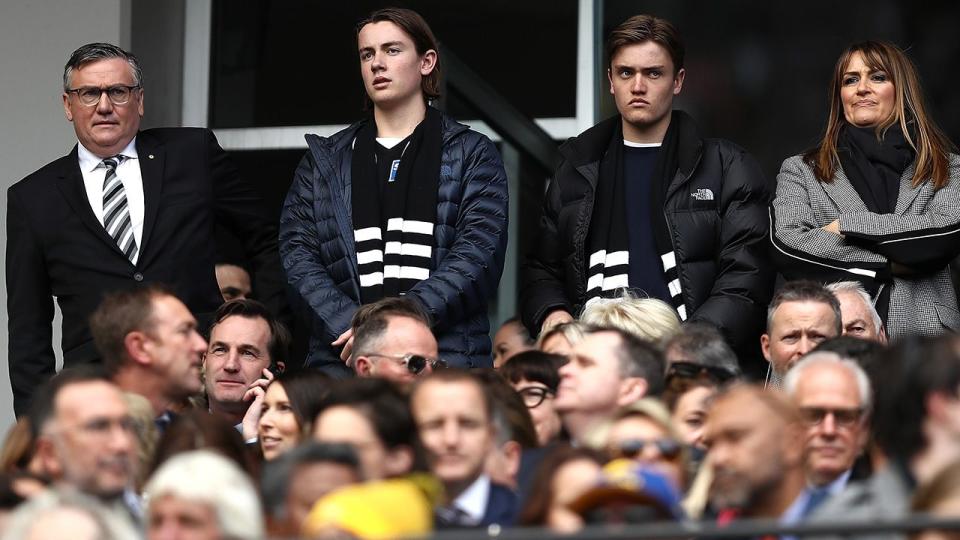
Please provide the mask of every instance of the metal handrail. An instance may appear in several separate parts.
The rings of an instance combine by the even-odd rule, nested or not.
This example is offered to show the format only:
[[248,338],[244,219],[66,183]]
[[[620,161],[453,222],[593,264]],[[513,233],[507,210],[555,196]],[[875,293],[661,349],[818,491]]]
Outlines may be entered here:
[[628,539],[647,540],[684,540],[702,538],[716,539],[757,538],[765,536],[822,537],[842,537],[882,533],[903,533],[927,530],[960,530],[960,518],[948,518],[919,514],[889,520],[875,519],[869,521],[812,522],[783,526],[773,520],[738,520],[724,526],[704,522],[632,524],[624,525],[589,526],[575,534],[559,535],[545,528],[506,528],[492,527],[487,529],[439,531],[432,537],[438,540],[476,540],[494,538],[510,540],[561,538],[568,540],[599,539],[610,540]]
[[445,83],[448,89],[462,98],[475,109],[483,121],[503,137],[506,141],[531,158],[545,172],[544,176],[552,175],[559,160],[559,154],[557,144],[546,131],[527,116],[522,113],[482,77],[475,72],[448,48],[442,46],[442,53],[445,76]]

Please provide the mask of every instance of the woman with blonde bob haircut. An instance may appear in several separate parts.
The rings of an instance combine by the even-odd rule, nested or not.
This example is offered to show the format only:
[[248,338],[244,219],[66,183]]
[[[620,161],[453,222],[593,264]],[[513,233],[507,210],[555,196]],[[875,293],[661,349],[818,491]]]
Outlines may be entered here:
[[804,278],[822,281],[857,280],[869,291],[892,339],[911,334],[937,335],[949,330],[960,330],[960,317],[947,263],[960,253],[960,158],[950,152],[953,146],[928,113],[915,67],[902,50],[886,42],[867,41],[849,46],[838,59],[830,88],[830,111],[823,138],[815,148],[784,161],[777,180],[777,193],[772,210],[771,236],[780,270],[787,280]]
[[674,308],[659,299],[645,298],[638,298],[626,290],[620,298],[596,299],[589,303],[580,317],[580,322],[586,325],[617,328],[630,333],[647,342],[658,343],[662,340],[670,337],[680,329],[680,322]]

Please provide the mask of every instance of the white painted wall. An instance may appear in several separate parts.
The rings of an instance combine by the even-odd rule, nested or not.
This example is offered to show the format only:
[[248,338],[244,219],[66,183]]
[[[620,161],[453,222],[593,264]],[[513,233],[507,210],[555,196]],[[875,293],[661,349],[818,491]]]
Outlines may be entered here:
[[[61,103],[62,69],[70,53],[80,45],[96,41],[112,42],[126,48],[130,41],[130,0],[1,0],[0,13],[0,74],[0,157],[0,243],[6,246],[6,189],[28,174],[67,152],[76,141],[71,124],[65,119]],[[5,433],[14,420],[6,357],[7,340],[6,288],[5,281],[0,284],[0,323],[0,433]],[[6,261],[4,248],[0,253],[0,265],[13,264],[17,261]],[[59,330],[55,336],[57,352],[59,356]]]

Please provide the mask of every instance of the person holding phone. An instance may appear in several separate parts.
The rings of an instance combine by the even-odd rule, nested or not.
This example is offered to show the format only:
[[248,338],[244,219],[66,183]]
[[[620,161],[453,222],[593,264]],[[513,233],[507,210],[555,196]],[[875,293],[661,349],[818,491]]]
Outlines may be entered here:
[[289,331],[269,313],[264,305],[254,300],[242,299],[225,303],[215,312],[210,332],[210,337],[203,364],[204,372],[204,384],[209,410],[242,429],[248,442],[256,436],[257,417],[247,418],[249,409],[255,409],[258,413],[262,405],[263,392],[250,392],[255,388],[265,389],[273,378],[283,372],[286,366],[290,339]]

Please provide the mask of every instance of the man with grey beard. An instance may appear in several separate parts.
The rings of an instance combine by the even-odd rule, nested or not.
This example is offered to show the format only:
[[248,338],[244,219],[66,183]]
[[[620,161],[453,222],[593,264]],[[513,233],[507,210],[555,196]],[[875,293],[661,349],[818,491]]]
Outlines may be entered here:
[[35,453],[44,473],[54,480],[57,486],[71,488],[100,500],[118,518],[133,523],[141,518],[140,501],[131,489],[137,470],[137,442],[134,430],[134,421],[121,391],[98,367],[85,366],[63,370],[38,391],[32,404],[30,419],[35,438]]
[[710,490],[710,501],[724,521],[740,517],[776,519],[783,525],[795,524],[805,516],[806,509],[800,496],[805,484],[803,467],[804,457],[804,432],[799,412],[793,404],[780,394],[750,385],[736,385],[717,395],[706,422],[704,442],[708,448],[707,460],[714,469],[714,478]]

